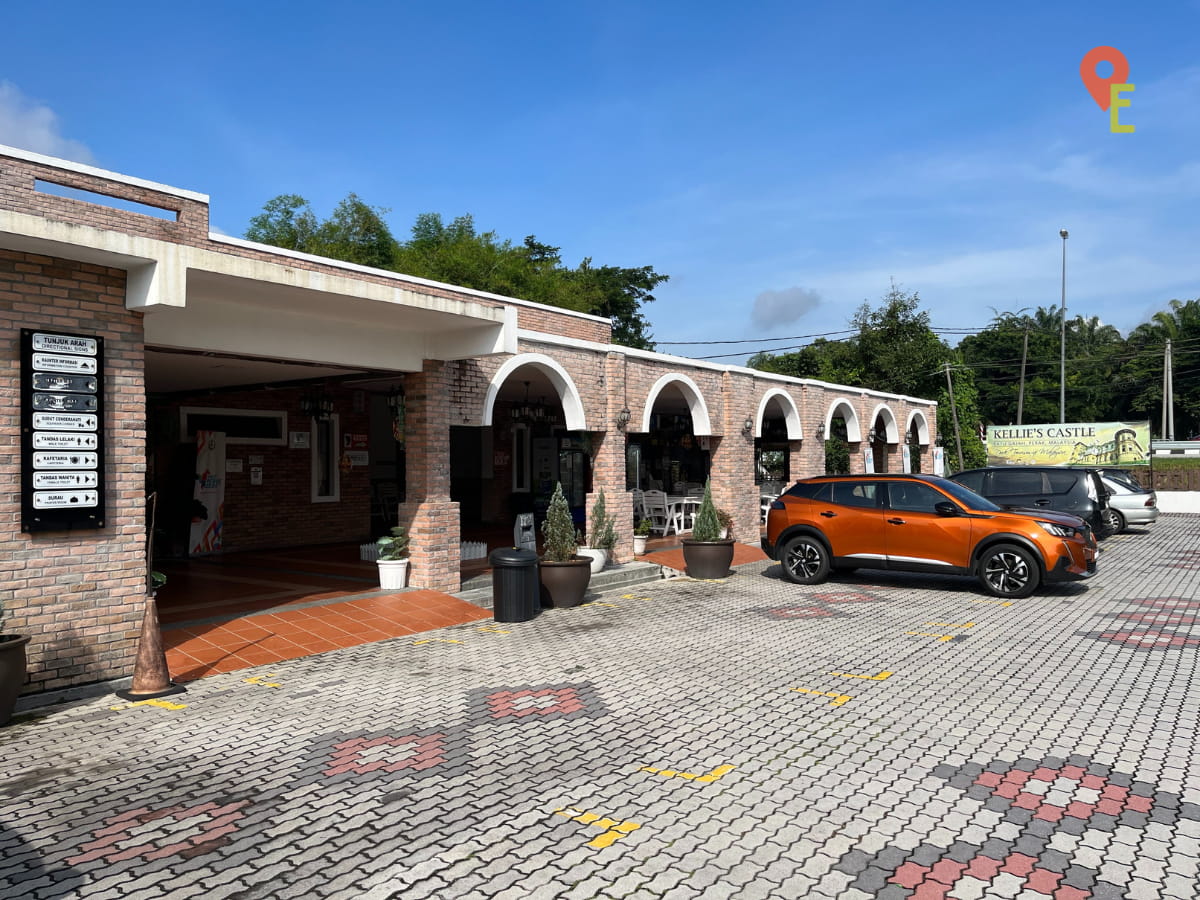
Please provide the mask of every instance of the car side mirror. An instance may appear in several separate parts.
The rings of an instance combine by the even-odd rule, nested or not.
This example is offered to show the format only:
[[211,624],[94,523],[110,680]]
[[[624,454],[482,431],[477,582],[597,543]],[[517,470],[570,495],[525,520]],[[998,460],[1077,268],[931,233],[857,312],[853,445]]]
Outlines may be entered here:
[[934,510],[938,515],[946,517],[953,517],[959,515],[960,511],[958,507],[953,503],[948,501],[942,501],[935,504]]

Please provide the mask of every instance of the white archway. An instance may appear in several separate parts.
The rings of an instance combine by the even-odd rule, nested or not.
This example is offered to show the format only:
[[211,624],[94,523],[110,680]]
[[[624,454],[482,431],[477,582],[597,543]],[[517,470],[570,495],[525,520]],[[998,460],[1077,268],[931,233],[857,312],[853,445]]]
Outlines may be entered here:
[[930,430],[927,418],[922,410],[912,410],[909,414],[906,426],[906,434],[912,431],[914,423],[916,423],[918,440],[919,445],[930,445]]
[[800,414],[792,397],[784,390],[780,388],[772,388],[765,393],[760,401],[755,420],[754,436],[759,439],[762,435],[762,426],[767,407],[772,399],[778,399],[783,410],[788,440],[799,440],[803,438]]
[[524,366],[531,366],[537,369],[549,379],[559,397],[564,411],[565,429],[569,431],[587,431],[586,419],[580,394],[569,374],[557,361],[543,354],[525,353],[509,358],[494,375],[486,393],[481,424],[486,427],[492,425],[494,408],[500,389],[511,374]]
[[887,444],[899,444],[900,438],[898,424],[895,415],[887,404],[881,403],[873,410],[870,420],[871,429],[881,416],[885,424],[885,436]]
[[654,404],[659,394],[667,387],[671,385],[677,386],[687,402],[691,416],[693,436],[709,436],[713,435],[709,414],[699,388],[693,380],[685,375],[673,373],[662,376],[649,391],[643,411],[642,432],[649,432]]
[[849,400],[842,398],[834,401],[826,415],[824,425],[824,435],[827,440],[831,433],[832,420],[840,413],[846,424],[847,436],[847,441],[851,443],[857,443],[862,441],[862,433],[857,413]]

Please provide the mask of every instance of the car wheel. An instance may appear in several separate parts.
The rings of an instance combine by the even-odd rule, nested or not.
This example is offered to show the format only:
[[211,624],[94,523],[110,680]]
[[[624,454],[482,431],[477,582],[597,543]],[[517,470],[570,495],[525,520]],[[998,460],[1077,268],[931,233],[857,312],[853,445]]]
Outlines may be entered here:
[[825,545],[817,538],[805,534],[788,540],[781,558],[784,576],[790,581],[800,584],[815,584],[824,581],[828,576],[830,569],[830,558]]
[[1102,519],[1104,528],[1108,535],[1119,533],[1125,529],[1126,525],[1125,519],[1121,513],[1110,507],[1104,510],[1102,514]]
[[1029,596],[1037,587],[1040,579],[1040,573],[1035,559],[1027,550],[1012,544],[1003,544],[992,547],[985,551],[979,562],[978,576],[986,590],[994,596],[1017,599]]

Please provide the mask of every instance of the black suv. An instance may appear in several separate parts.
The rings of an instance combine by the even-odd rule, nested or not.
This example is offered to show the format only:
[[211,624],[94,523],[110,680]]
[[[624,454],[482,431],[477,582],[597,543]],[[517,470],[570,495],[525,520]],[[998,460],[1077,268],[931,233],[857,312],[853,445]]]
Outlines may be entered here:
[[1103,538],[1112,534],[1105,517],[1109,496],[1097,469],[1050,466],[1005,466],[968,470],[949,476],[955,481],[1008,509],[1051,510],[1073,514],[1088,522],[1097,536]]

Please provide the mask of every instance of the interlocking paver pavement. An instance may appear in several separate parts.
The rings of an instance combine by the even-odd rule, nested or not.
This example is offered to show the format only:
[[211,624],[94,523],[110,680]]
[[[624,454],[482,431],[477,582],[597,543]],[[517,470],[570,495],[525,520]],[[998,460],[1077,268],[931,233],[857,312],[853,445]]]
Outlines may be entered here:
[[748,564],[720,584],[676,579],[502,628],[471,624],[326,654],[203,679],[164,705],[130,705],[109,697],[48,709],[0,731],[0,897],[652,898],[765,897],[793,898],[1196,897],[1200,855],[1199,677],[1200,516],[1165,516],[1151,529],[1104,542],[1098,578],[1004,604],[979,592],[973,580],[867,572],[806,588],[785,583],[772,563]]

